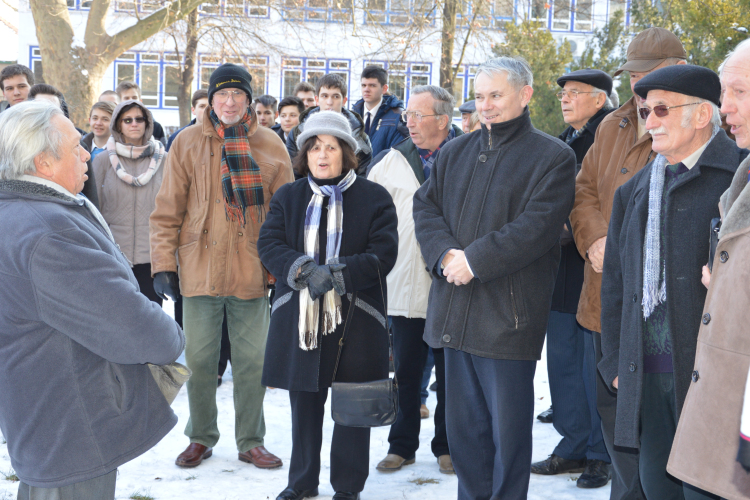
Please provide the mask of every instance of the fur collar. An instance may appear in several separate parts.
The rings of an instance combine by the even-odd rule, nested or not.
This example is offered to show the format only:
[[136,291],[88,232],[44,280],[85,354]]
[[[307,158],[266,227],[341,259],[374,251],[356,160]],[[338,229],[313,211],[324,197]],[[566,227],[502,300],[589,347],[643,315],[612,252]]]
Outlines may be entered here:
[[54,199],[72,204],[79,205],[77,200],[45,185],[33,182],[18,180],[0,180],[0,192],[11,194],[21,195],[25,197],[42,198],[47,200]]
[[750,189],[747,189],[748,179],[748,170],[750,167],[750,155],[739,166],[731,183],[729,188],[723,193],[720,200],[723,216],[722,226],[719,234],[720,238],[750,226]]

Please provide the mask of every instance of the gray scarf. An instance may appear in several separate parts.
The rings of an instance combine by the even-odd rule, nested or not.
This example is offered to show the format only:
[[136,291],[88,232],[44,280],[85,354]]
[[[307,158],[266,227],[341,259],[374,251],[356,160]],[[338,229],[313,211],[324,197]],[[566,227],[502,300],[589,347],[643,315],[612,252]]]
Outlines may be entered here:
[[[660,228],[661,204],[665,178],[665,170],[669,161],[663,155],[659,154],[652,164],[649,191],[649,200],[647,226],[643,254],[643,291],[642,306],[644,319],[648,318],[659,304],[666,302],[666,286],[665,282],[666,268],[660,261]],[[709,144],[719,131],[721,127],[715,126],[711,137],[708,142]]]

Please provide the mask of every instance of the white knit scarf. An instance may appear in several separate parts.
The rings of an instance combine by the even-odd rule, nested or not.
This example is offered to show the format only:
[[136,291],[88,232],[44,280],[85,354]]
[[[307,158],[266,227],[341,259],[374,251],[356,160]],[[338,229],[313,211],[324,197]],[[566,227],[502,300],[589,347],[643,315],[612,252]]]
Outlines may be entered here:
[[[145,186],[152,178],[161,165],[164,155],[164,148],[163,144],[152,137],[144,146],[135,146],[123,144],[115,141],[114,137],[110,136],[106,146],[111,165],[119,179],[126,183],[136,187]],[[138,159],[150,157],[150,162],[147,170],[139,176],[134,177],[126,171],[119,161],[119,156],[127,158]]]
[[[343,200],[342,193],[348,189],[355,181],[357,177],[354,171],[350,170],[344,178],[336,185],[330,185],[318,186],[309,175],[308,180],[313,193],[306,211],[304,234],[304,244],[305,254],[319,264],[319,232],[320,220],[324,198],[329,197],[327,220],[326,264],[338,263],[340,249],[343,230]],[[307,351],[317,348],[317,342],[319,323],[318,313],[319,309],[318,299],[312,302],[308,289],[304,288],[300,291],[299,298],[300,302],[299,333],[299,342],[300,348]],[[323,335],[333,332],[342,321],[341,312],[341,300],[339,296],[334,290],[330,290],[323,296]]]

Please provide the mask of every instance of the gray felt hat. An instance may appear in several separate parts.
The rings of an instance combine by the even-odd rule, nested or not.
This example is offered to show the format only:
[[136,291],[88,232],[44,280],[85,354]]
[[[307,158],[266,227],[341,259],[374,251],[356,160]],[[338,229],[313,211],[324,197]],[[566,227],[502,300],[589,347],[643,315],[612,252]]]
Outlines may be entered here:
[[341,113],[333,111],[321,111],[311,115],[304,123],[304,128],[301,134],[297,136],[296,141],[297,147],[301,150],[307,139],[321,135],[329,135],[334,136],[348,143],[355,153],[358,149],[357,142],[353,136],[350,125],[346,117]]

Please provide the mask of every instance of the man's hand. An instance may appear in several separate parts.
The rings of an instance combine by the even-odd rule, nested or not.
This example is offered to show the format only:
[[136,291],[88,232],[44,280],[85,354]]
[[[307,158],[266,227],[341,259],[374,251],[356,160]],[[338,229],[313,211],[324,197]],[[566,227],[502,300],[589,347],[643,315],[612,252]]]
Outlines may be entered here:
[[707,288],[709,288],[711,277],[711,272],[708,267],[707,265],[704,265],[702,269],[702,276],[701,281],[703,285]]
[[606,236],[605,236],[598,239],[592,244],[588,250],[587,254],[590,261],[595,272],[602,273],[603,267],[604,255],[606,243]]
[[180,297],[178,282],[178,275],[174,272],[168,271],[166,272],[160,272],[155,274],[153,280],[153,285],[155,293],[163,300],[167,300],[167,296],[171,301],[176,301]]
[[452,283],[458,286],[468,284],[473,278],[466,260],[464,251],[453,249],[448,252],[443,262],[445,266],[443,273],[449,283]]
[[618,386],[619,376],[613,380],[612,385],[615,389],[618,389]]

